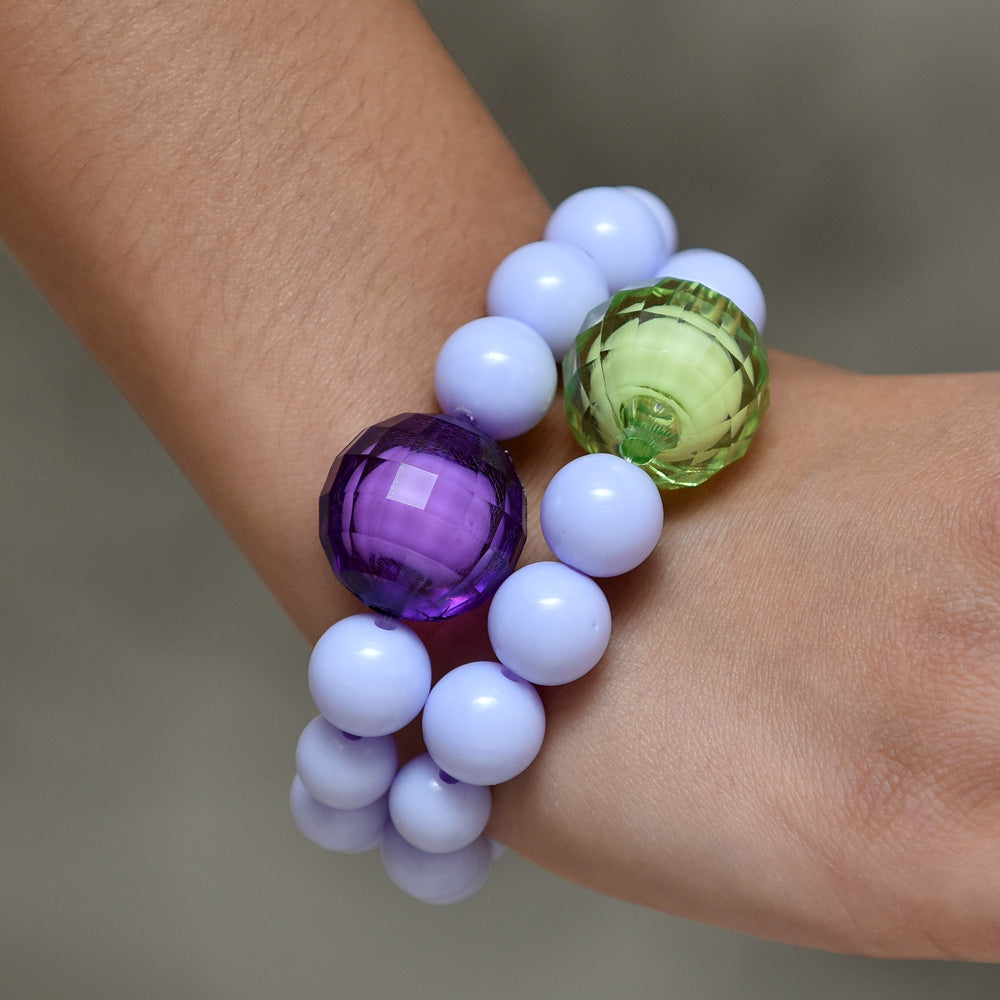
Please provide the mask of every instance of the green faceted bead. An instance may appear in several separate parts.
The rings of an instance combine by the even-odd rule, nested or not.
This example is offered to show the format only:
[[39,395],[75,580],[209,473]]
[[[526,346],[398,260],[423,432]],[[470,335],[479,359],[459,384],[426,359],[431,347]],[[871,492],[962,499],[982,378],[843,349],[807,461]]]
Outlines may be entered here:
[[566,413],[575,435],[585,450],[611,452],[645,468],[661,489],[698,485],[745,453],[769,402],[767,357],[755,326],[732,301],[701,284],[668,278],[651,287],[623,290],[588,316],[574,346],[563,359]]

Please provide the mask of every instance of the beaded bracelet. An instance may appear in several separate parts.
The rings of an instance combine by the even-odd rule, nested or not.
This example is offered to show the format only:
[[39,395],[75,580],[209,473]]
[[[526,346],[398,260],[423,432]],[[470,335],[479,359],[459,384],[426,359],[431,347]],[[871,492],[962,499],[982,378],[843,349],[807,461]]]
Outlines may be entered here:
[[[544,710],[535,686],[572,682],[593,668],[607,649],[611,628],[610,606],[594,578],[620,575],[640,564],[656,546],[664,521],[659,489],[697,485],[744,454],[768,404],[768,366],[758,333],[766,319],[760,286],[745,267],[724,254],[702,249],[677,252],[673,215],[658,198],[639,188],[584,189],[557,206],[540,241],[518,248],[500,263],[489,284],[486,316],[458,328],[444,344],[435,368],[435,390],[444,415],[402,414],[360,433],[334,461],[320,498],[320,537],[332,569],[344,585],[372,610],[334,623],[317,642],[309,662],[309,687],[320,714],[305,727],[297,746],[290,808],[303,835],[324,848],[351,853],[380,847],[390,880],[415,898],[439,904],[464,900],[483,884],[500,849],[484,834],[491,808],[491,787],[522,773],[539,752],[545,729]],[[510,457],[497,442],[525,433],[545,415],[556,393],[558,359],[562,359],[566,416],[587,453],[559,470],[544,492],[540,511],[543,536],[557,560],[514,568],[525,542],[525,494]],[[487,628],[495,659],[456,666],[431,687],[431,658],[407,621],[442,621],[491,600]],[[426,752],[399,768],[393,734],[421,714]]]

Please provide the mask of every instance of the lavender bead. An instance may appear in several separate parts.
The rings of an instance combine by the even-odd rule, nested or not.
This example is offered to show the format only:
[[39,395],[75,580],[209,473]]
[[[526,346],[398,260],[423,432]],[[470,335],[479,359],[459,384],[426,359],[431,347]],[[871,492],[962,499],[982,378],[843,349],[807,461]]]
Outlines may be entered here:
[[553,477],[543,496],[540,511],[542,532],[549,546],[559,560],[587,575],[603,577],[620,575],[638,566],[655,548],[662,529],[663,509],[660,495],[652,479],[640,468],[612,454],[595,453],[582,456],[566,465]]
[[314,799],[330,807],[340,809],[356,809],[367,805],[386,794],[396,773],[397,753],[395,741],[389,736],[362,738],[348,736],[319,715],[304,728],[296,747],[296,771],[305,788]]
[[570,243],[588,253],[600,266],[612,292],[650,279],[666,256],[666,246],[660,224],[653,213],[639,198],[618,188],[596,187],[577,192],[565,200],[555,209],[545,229],[545,239]]
[[587,673],[602,657],[611,637],[611,614],[607,599],[599,586],[590,578],[559,562],[540,562],[522,567],[509,577],[496,592],[490,607],[488,625],[490,640],[497,658],[519,676],[535,684],[554,685],[572,682]]
[[753,322],[758,332],[763,333],[766,318],[766,305],[763,291],[758,281],[749,269],[739,261],[721,252],[700,248],[682,250],[668,258],[658,271],[658,277],[672,277],[688,281],[695,281],[708,287],[729,299]]
[[434,686],[426,703],[423,716],[423,735],[428,752],[442,770],[461,781],[477,785],[494,785],[513,778],[531,763],[541,746],[545,728],[544,708],[532,684],[515,676],[497,662],[477,661],[454,668]]
[[320,536],[331,566],[343,584],[373,610],[407,620],[437,620],[461,613],[486,601],[516,564],[525,539],[525,495],[510,457],[495,441],[456,418],[436,415],[405,414],[368,428],[345,449],[333,464],[320,500]]
[[290,809],[297,826],[305,837],[322,848],[345,853],[357,853],[369,850],[378,845],[388,822],[387,795],[364,807],[346,810],[331,808],[312,798],[297,776],[292,783],[290,794]]
[[422,851],[407,842],[390,823],[385,829],[382,839],[382,861],[389,879],[406,893],[424,902],[443,905],[460,902],[478,891],[488,878],[492,865],[492,853],[488,840],[481,836],[470,844],[456,851],[445,853],[433,853]]
[[309,662],[308,679],[311,694],[322,715],[342,732],[357,736],[376,737],[394,733],[416,717],[422,708],[430,687],[431,669],[429,656],[416,634],[405,625],[370,614],[359,614],[338,621],[323,634],[314,648]]
[[424,754],[406,763],[396,776],[389,793],[389,810],[395,829],[410,843],[426,852],[441,853],[457,850],[473,842],[484,830],[491,811],[491,796],[489,788],[458,781],[444,774],[428,754]]
[[508,317],[488,316],[467,323],[452,333],[441,349],[435,366],[435,389],[439,404],[446,413],[467,418],[481,431],[498,440],[516,437],[531,429],[544,417],[554,398],[558,378],[554,358],[545,340],[525,323]]
[[639,199],[650,210],[657,220],[664,239],[665,252],[668,257],[676,252],[678,240],[678,231],[676,222],[672,213],[664,202],[657,196],[646,189],[630,186],[623,186],[618,189],[626,192]]
[[595,260],[582,250],[568,243],[546,240],[525,245],[514,251],[503,260],[491,278],[487,293],[487,310],[491,315],[512,317],[528,325],[544,338],[555,358],[559,360],[572,345],[589,310],[607,299],[610,293],[604,274]]

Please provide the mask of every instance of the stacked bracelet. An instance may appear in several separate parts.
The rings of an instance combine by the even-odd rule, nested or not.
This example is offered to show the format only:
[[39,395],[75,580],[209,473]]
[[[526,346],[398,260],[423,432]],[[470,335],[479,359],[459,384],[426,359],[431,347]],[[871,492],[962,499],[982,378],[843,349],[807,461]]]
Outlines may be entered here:
[[[535,685],[567,684],[598,663],[609,642],[612,614],[595,578],[628,573],[652,552],[662,531],[663,509],[658,489],[697,485],[745,453],[768,402],[768,367],[758,333],[764,322],[763,294],[750,272],[731,258],[705,249],[677,252],[674,219],[659,198],[637,188],[592,188],[573,195],[554,210],[542,241],[519,248],[502,261],[489,284],[486,316],[460,327],[443,345],[435,370],[435,390],[444,415],[403,414],[364,430],[334,461],[320,499],[320,538],[335,574],[372,611],[335,622],[318,641],[310,659],[308,684],[321,714],[306,726],[298,743],[290,809],[305,837],[328,849],[355,853],[380,845],[387,874],[402,890],[430,903],[456,902],[476,892],[488,875],[498,849],[485,835],[493,786],[522,773],[541,749],[546,719]],[[525,541],[525,495],[513,463],[497,442],[523,433],[541,421],[555,395],[560,358],[568,423],[587,454],[561,468],[545,490],[540,509],[543,536],[557,560],[515,568]],[[405,621],[441,621],[491,600],[487,629],[496,659],[456,666],[433,686],[427,650]],[[393,734],[421,714],[426,753],[399,768]]]

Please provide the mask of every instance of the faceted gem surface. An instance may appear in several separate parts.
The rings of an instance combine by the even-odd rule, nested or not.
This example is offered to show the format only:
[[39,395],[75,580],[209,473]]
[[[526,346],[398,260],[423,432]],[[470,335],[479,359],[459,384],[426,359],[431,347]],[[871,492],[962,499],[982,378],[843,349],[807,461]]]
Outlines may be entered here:
[[652,286],[622,290],[588,316],[574,346],[563,359],[566,414],[575,435],[584,449],[614,453],[645,469],[661,489],[700,484],[745,453],[769,402],[768,363],[755,325],[731,300],[700,284],[668,278]]
[[320,499],[320,537],[331,566],[342,583],[372,610],[406,620],[436,620],[450,617],[484,603],[515,567],[525,540],[525,495],[509,455],[493,440],[459,419],[439,415],[403,414],[364,430],[334,461]]

